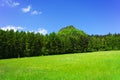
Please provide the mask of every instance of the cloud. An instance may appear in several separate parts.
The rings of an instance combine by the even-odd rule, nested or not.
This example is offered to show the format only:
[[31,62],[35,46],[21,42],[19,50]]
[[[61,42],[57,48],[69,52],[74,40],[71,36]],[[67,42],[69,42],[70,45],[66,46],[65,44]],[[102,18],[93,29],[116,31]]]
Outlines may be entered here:
[[[20,26],[6,25],[8,26],[1,27],[0,29],[5,31],[10,30],[14,30],[15,31],[19,30],[23,30],[24,28]],[[40,28],[38,30],[34,31],[28,31],[30,32],[39,33],[44,35],[48,33],[48,31],[46,29]],[[27,31],[26,30],[26,32],[27,32]]]
[[6,5],[10,7],[15,7],[20,5],[20,3],[19,2],[15,2],[11,0],[2,0],[2,2],[1,6],[5,6]]
[[41,14],[43,13],[40,11],[35,10],[31,12],[32,15],[36,15]]
[[17,6],[21,4],[17,2],[13,2],[13,6]]
[[30,5],[26,6],[28,7],[22,8],[22,12],[23,12],[25,13],[30,12],[31,8],[31,6]]
[[1,29],[5,31],[8,30],[12,30],[16,31],[19,30],[23,30],[23,28],[19,26],[8,25],[0,28]]
[[36,33],[40,33],[44,35],[48,33],[49,32],[45,29],[40,29],[42,28],[38,29],[39,30],[34,32]]

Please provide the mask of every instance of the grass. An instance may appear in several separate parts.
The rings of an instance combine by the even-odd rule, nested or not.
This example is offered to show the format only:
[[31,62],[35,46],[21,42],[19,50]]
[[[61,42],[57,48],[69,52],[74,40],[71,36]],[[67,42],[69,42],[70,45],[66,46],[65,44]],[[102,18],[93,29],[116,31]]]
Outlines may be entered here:
[[24,58],[12,59],[0,60],[0,80],[120,80],[120,51],[104,51],[102,52],[97,52],[77,54],[68,54],[62,55],[46,56],[36,57]]

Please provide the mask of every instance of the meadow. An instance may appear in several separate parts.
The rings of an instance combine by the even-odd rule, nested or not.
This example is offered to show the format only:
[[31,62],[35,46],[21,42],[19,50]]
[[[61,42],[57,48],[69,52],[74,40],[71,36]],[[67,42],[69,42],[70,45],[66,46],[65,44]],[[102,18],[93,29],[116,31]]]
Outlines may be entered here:
[[98,52],[81,53],[58,55],[47,56],[33,57],[18,58],[0,60],[0,80],[120,80],[120,51],[102,51]]

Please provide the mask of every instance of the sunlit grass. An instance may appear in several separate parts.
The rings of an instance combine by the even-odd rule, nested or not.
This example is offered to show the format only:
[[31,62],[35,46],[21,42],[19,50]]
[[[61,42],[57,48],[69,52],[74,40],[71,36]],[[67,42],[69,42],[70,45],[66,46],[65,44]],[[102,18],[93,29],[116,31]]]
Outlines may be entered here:
[[120,51],[108,51],[104,52],[95,52],[91,53],[73,54],[60,55],[48,56],[35,57],[27,58],[9,59],[4,60],[0,60],[0,80],[120,80]]

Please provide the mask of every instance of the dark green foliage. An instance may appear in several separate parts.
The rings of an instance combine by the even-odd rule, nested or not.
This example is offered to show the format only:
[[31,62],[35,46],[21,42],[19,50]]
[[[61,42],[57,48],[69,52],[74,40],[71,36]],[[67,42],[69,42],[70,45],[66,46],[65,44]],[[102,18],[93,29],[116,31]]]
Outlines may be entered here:
[[62,28],[58,33],[58,37],[59,35],[63,43],[63,45],[64,53],[68,53],[81,52],[85,52],[86,51],[85,48],[87,48],[88,42],[87,36],[88,36],[86,33],[81,30],[76,29],[75,27],[71,25],[72,26],[68,26],[64,28]]
[[58,33],[53,32],[49,34],[43,35],[39,33],[30,32],[26,32],[22,31],[21,32],[17,31],[15,32],[12,30],[8,30],[6,31],[0,30],[0,58],[13,58],[24,57],[35,56],[48,55],[63,54],[70,53],[87,52],[98,51],[115,50],[120,50],[120,34],[110,34],[110,33],[106,35],[87,35],[84,31],[76,29],[73,25],[62,28]]

